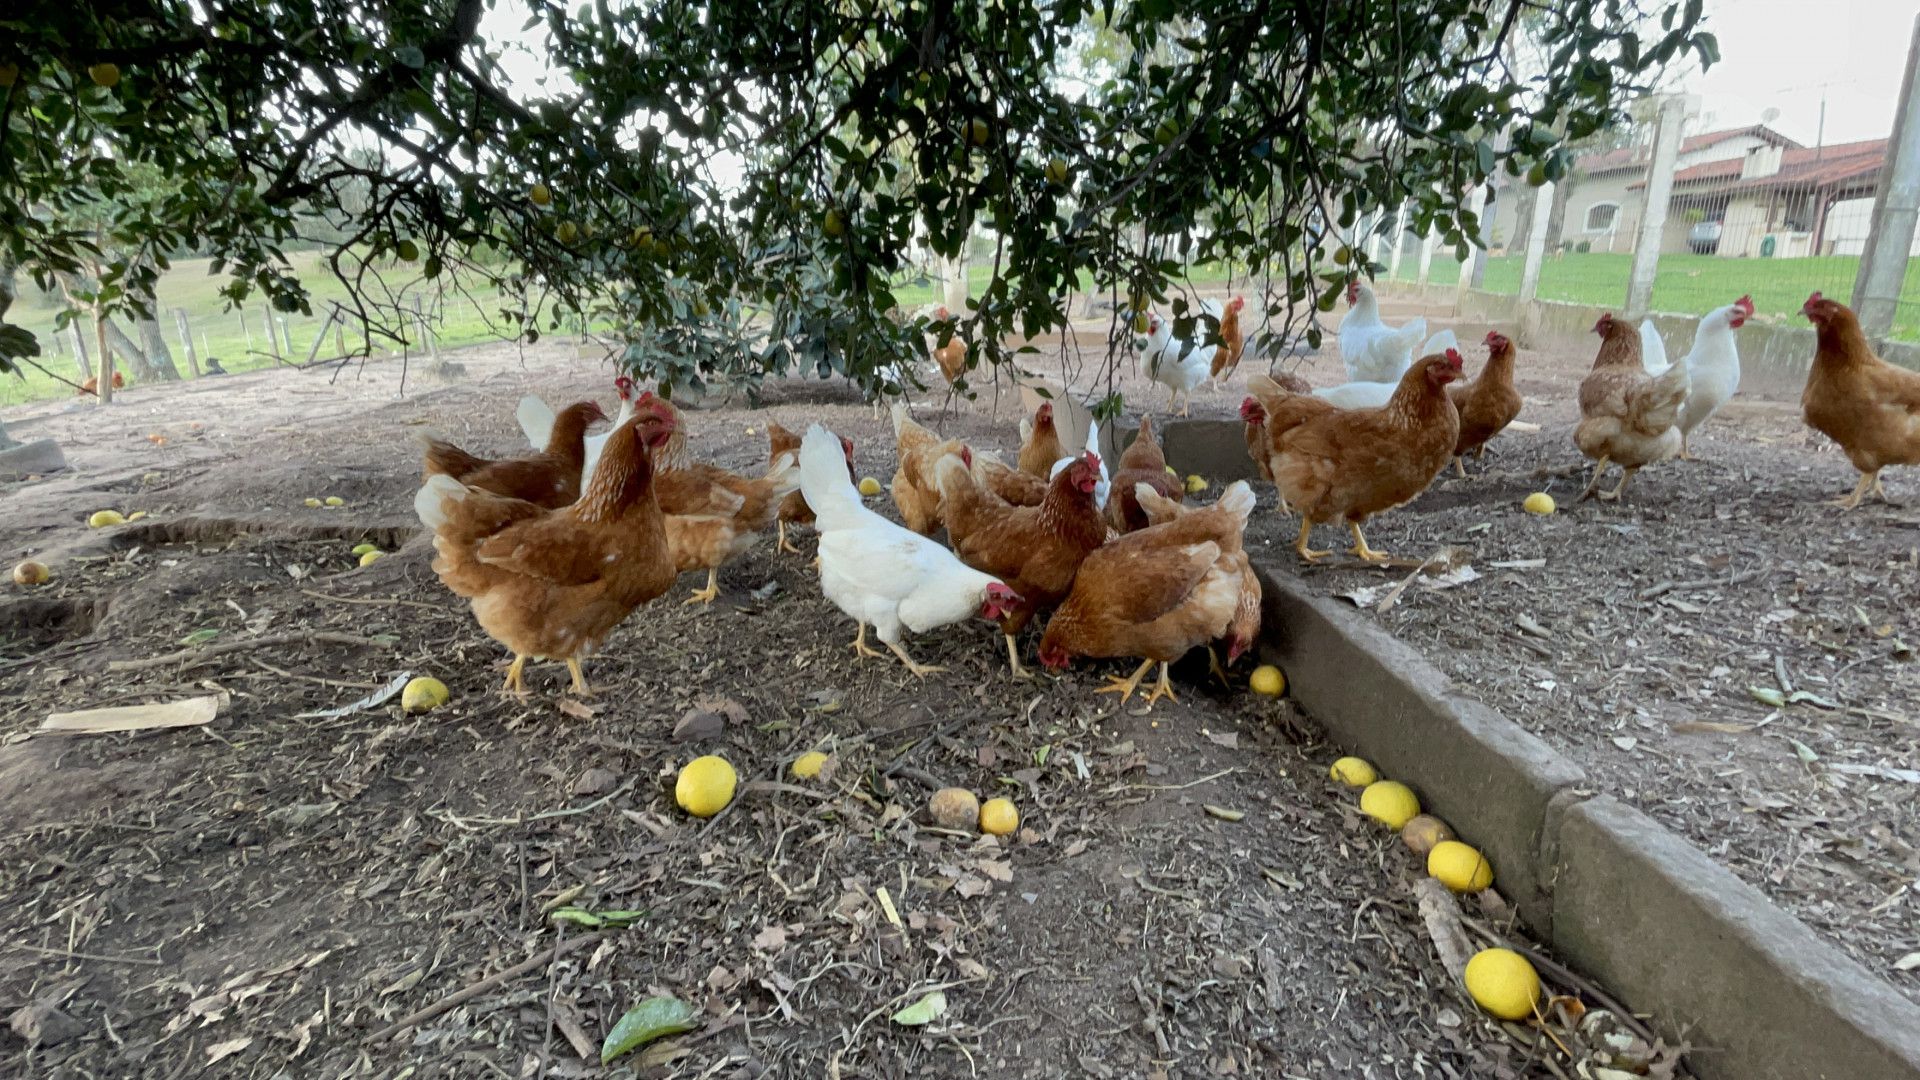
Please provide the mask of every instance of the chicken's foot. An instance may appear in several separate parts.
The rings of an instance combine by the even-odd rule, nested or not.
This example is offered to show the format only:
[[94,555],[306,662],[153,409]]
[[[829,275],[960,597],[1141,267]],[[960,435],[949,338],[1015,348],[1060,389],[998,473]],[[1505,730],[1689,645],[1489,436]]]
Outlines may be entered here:
[[1018,648],[1015,635],[1004,635],[1013,677],[1017,679],[1026,679],[1031,678],[1031,674],[1023,666],[1020,661]]
[[921,664],[912,659],[898,643],[883,641],[887,648],[893,652],[913,675],[920,677],[935,673],[943,672],[947,669],[941,666],[925,665]]
[[786,552],[796,555],[804,555],[802,551],[792,544],[787,535],[787,522],[779,521],[778,526],[776,551]]
[[591,697],[595,694],[585,679],[583,669],[579,660],[570,658],[565,663],[572,677],[571,692],[580,697]]
[[1387,553],[1370,548],[1365,539],[1358,522],[1349,521],[1348,526],[1355,542],[1354,546],[1350,550],[1356,557],[1369,562],[1385,562],[1391,558]]
[[1863,472],[1857,485],[1851,495],[1829,502],[1843,510],[1857,509],[1868,493],[1877,493],[1884,501],[1885,497],[1884,489],[1880,487],[1878,471],[1870,473]]
[[716,599],[719,593],[717,582],[717,568],[710,568],[708,582],[706,588],[694,590],[683,606],[698,603],[709,605]]
[[1095,694],[1120,693],[1122,703],[1128,700],[1153,665],[1154,660],[1148,659],[1143,661],[1130,677],[1108,676],[1108,685],[1096,689]]
[[1637,467],[1625,467],[1622,478],[1617,486],[1609,492],[1597,496],[1604,501],[1616,501],[1620,499],[1633,475],[1637,472]]
[[527,657],[521,654],[516,654],[508,667],[502,693],[525,697],[527,692],[523,682],[523,675]]
[[1174,694],[1170,681],[1170,663],[1161,661],[1159,678],[1155,686],[1144,695],[1144,700],[1146,708],[1150,709],[1153,703],[1163,697],[1178,703],[1178,697]]
[[1210,643],[1207,647],[1209,658],[1211,674],[1224,686],[1230,687],[1231,683],[1227,671],[1220,661],[1216,649]]
[[1582,493],[1577,502],[1582,502],[1594,497],[1601,479],[1610,463],[1610,457],[1602,456],[1595,465],[1594,471],[1589,483]]
[[1459,477],[1464,479],[1468,477],[1467,471],[1464,465],[1464,458],[1461,456],[1455,456],[1453,463]]
[[1331,550],[1316,550],[1311,548],[1309,544],[1313,522],[1303,515],[1301,529],[1295,545],[1296,551],[1304,561],[1311,563],[1331,555]]
[[852,649],[862,658],[882,658],[884,654],[868,645],[865,640],[867,628],[866,622],[861,622],[856,640],[852,644]]

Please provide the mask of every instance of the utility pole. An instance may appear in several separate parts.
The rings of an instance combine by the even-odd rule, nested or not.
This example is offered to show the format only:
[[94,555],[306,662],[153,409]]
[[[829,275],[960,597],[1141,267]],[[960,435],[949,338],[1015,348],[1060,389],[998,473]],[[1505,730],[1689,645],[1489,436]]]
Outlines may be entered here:
[[1877,188],[1873,214],[1851,300],[1863,330],[1870,336],[1884,337],[1892,328],[1920,212],[1920,16],[1916,20],[1888,154]]
[[1646,204],[1634,250],[1624,314],[1636,321],[1646,315],[1649,310],[1668,213],[1674,175],[1686,119],[1686,98],[1676,94],[1663,101],[1659,111],[1652,156],[1647,175]]

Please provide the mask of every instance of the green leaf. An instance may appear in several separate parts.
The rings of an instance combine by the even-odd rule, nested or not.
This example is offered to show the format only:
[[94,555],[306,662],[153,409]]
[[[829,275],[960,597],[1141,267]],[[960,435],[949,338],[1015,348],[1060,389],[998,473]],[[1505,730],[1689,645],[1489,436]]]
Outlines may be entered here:
[[663,996],[650,999],[627,1011],[608,1034],[601,1049],[601,1060],[604,1065],[629,1052],[658,1039],[691,1031],[698,1026],[697,1013],[692,1006],[674,997]]
[[943,991],[933,991],[912,1004],[894,1013],[891,1018],[894,1023],[904,1026],[923,1026],[932,1022],[942,1016],[947,1011],[947,1000]]
[[213,628],[201,628],[190,633],[180,640],[181,645],[190,647],[200,645],[208,642],[219,636],[220,630]]
[[601,916],[576,907],[569,906],[556,909],[550,913],[550,918],[559,921],[567,922],[591,928],[599,928],[606,924],[606,920]]

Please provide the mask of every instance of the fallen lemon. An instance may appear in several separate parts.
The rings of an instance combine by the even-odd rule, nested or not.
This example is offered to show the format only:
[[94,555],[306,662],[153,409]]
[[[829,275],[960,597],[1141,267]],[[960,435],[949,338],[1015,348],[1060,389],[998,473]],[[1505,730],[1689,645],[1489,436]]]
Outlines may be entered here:
[[1360,808],[1364,813],[1397,831],[1420,812],[1420,805],[1414,793],[1405,785],[1395,781],[1383,780],[1374,783],[1366,787],[1360,796]]
[[147,511],[141,510],[128,514],[125,521],[130,522],[139,521],[147,516]]
[[1170,466],[1165,466],[1164,469],[1167,475],[1176,477],[1177,478],[1179,474]]
[[416,677],[409,681],[403,689],[401,697],[403,710],[408,713],[429,711],[447,703],[450,697],[448,689],[440,680],[430,677]]
[[323,504],[319,498],[310,498],[303,499],[303,505],[309,508],[320,508]]
[[1450,828],[1440,818],[1422,813],[1409,821],[1401,830],[1402,842],[1416,855],[1426,856],[1439,844],[1456,838]]
[[1456,840],[1444,840],[1435,844],[1428,855],[1427,868],[1430,875],[1454,892],[1461,893],[1479,892],[1489,887],[1493,880],[1493,868],[1484,855],[1471,846]]
[[1364,788],[1376,782],[1379,778],[1377,771],[1369,762],[1357,757],[1347,756],[1336,760],[1332,765],[1329,773],[1330,777],[1354,788]]
[[1249,686],[1255,692],[1266,696],[1275,697],[1283,695],[1286,689],[1286,681],[1283,673],[1274,665],[1261,665],[1254,670],[1250,677]]
[[368,566],[380,559],[385,553],[378,550],[364,552],[359,558],[358,565],[362,567]]
[[966,830],[974,828],[979,822],[981,810],[977,797],[965,788],[950,787],[938,790],[930,800],[929,809],[936,823],[945,828],[956,830]]
[[1464,982],[1469,993],[1480,1006],[1494,1016],[1509,1020],[1519,1020],[1530,1016],[1540,993],[1540,983],[1537,973],[1525,958],[1508,949],[1490,948],[1473,955],[1464,969]]
[[123,524],[126,520],[119,512],[112,510],[102,510],[94,513],[89,517],[88,524],[90,528],[103,528]]
[[981,832],[997,836],[1005,836],[1011,834],[1018,828],[1020,821],[1019,813],[1011,800],[1004,798],[993,798],[981,806],[978,817],[978,824]]
[[362,556],[370,552],[376,551],[380,550],[377,545],[370,542],[364,542],[355,546],[352,550],[352,554],[356,556]]
[[883,489],[875,477],[865,477],[859,482],[858,489],[862,496],[870,497],[879,495]]
[[42,584],[50,579],[50,569],[44,564],[38,561],[28,560],[20,563],[13,569],[13,580],[17,585],[30,586]]
[[1554,514],[1556,507],[1555,501],[1549,494],[1542,492],[1536,492],[1527,496],[1523,502],[1523,510],[1528,513],[1542,516]]
[[806,780],[812,780],[817,778],[828,759],[828,755],[818,751],[811,751],[800,756],[792,763],[791,770],[795,777]]
[[704,818],[711,817],[727,806],[734,796],[737,780],[734,768],[718,755],[707,755],[690,761],[680,772],[676,781],[675,794],[677,804],[693,816]]
[[1185,491],[1189,495],[1196,495],[1208,489],[1209,485],[1205,479],[1197,475],[1189,475],[1184,482]]
[[328,496],[323,501],[325,506],[333,508],[341,507],[345,505],[345,501],[342,497],[336,496]]

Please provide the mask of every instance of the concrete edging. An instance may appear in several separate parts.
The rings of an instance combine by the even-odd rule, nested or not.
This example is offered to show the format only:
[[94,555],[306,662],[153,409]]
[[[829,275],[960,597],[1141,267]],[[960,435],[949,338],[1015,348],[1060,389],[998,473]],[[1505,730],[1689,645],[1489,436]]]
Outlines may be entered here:
[[1456,693],[1451,680],[1412,649],[1346,606],[1309,593],[1256,563],[1264,592],[1262,653],[1287,671],[1290,693],[1341,743],[1377,762],[1385,775],[1404,781],[1494,863],[1501,888],[1535,934],[1634,1007],[1654,1011],[1669,1038],[1685,1038],[1699,1049],[1689,1061],[1702,1080],[1912,1080],[1920,1075],[1920,1007],[1679,836],[1634,809],[1586,788],[1585,773],[1529,732],[1481,702]]

